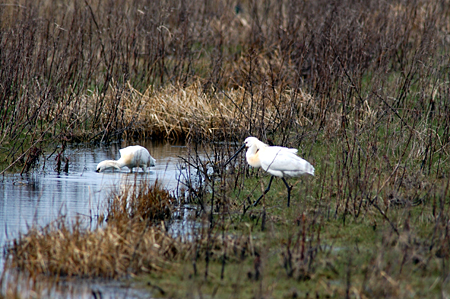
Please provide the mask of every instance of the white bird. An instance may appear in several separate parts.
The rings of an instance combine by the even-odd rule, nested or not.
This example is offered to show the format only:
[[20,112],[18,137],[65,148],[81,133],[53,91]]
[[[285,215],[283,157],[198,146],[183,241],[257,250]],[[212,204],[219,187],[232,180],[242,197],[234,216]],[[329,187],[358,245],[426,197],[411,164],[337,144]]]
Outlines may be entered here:
[[156,161],[150,154],[147,149],[141,146],[137,145],[135,146],[129,146],[125,148],[118,150],[121,156],[119,160],[107,160],[100,162],[97,166],[96,172],[102,172],[108,169],[113,168],[120,170],[122,167],[127,166],[132,173],[134,167],[141,167],[145,173],[147,167],[154,166]]
[[229,163],[234,158],[246,147],[248,148],[246,155],[246,159],[249,165],[256,168],[262,167],[261,168],[272,175],[268,186],[264,192],[255,202],[252,206],[256,206],[264,195],[270,190],[271,184],[274,176],[281,177],[288,190],[288,200],[287,205],[289,208],[290,200],[290,192],[293,186],[289,186],[284,177],[297,177],[306,174],[314,176],[314,167],[307,161],[297,155],[298,150],[293,148],[289,148],[277,146],[270,146],[262,142],[255,137],[249,137],[245,139],[244,144],[233,157],[231,157],[225,165]]

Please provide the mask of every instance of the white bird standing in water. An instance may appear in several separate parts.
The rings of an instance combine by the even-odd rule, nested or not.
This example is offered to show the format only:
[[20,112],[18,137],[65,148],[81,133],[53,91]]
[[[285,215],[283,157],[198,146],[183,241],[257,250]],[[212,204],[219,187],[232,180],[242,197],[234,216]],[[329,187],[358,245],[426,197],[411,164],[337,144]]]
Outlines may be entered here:
[[261,168],[272,175],[268,186],[264,192],[255,202],[252,206],[256,206],[264,195],[270,190],[271,184],[274,176],[281,177],[288,190],[288,200],[287,205],[289,208],[290,202],[290,192],[293,186],[289,186],[284,177],[297,177],[306,174],[314,176],[314,167],[307,161],[297,155],[298,150],[293,148],[289,148],[277,146],[270,146],[262,142],[255,137],[249,137],[245,139],[244,144],[233,157],[231,157],[225,165],[229,163],[233,159],[246,147],[248,148],[246,155],[246,159],[249,165],[256,168],[262,167]]
[[147,167],[154,166],[156,161],[150,154],[147,149],[141,146],[137,145],[135,146],[129,146],[125,148],[118,150],[121,156],[119,160],[107,160],[100,162],[97,166],[96,172],[102,172],[106,170],[111,168],[120,170],[121,168],[125,166],[129,168],[132,174],[134,167],[141,167],[145,173]]

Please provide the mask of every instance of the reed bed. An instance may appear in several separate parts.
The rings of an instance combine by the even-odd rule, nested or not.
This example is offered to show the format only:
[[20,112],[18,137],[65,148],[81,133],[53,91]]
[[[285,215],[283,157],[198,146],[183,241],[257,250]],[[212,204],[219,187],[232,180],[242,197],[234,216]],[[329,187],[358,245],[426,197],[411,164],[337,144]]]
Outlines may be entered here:
[[[378,298],[449,297],[449,148],[450,142],[449,89],[450,3],[443,1],[281,1],[146,2],[121,0],[107,5],[99,1],[61,5],[54,1],[44,1],[38,9],[33,1],[22,1],[1,11],[1,87],[1,149],[7,164],[17,163],[31,172],[42,154],[46,142],[104,142],[124,138],[163,138],[187,140],[189,149],[182,166],[191,175],[183,182],[190,196],[182,199],[197,206],[193,221],[201,226],[194,235],[184,238],[172,239],[160,224],[172,220],[175,201],[158,191],[155,202],[137,189],[111,196],[109,222],[97,231],[79,230],[86,240],[112,236],[111,249],[119,243],[118,258],[112,260],[113,253],[104,253],[108,270],[93,270],[113,278],[129,273],[150,273],[144,280],[174,298],[230,297],[251,298]],[[285,208],[286,187],[277,181],[258,207],[250,207],[269,181],[263,172],[250,169],[243,156],[223,168],[233,149],[251,134],[268,143],[298,148],[301,156],[315,165],[316,177],[289,180],[294,185],[290,210]],[[55,239],[70,236],[78,229],[58,224],[30,231],[36,245],[24,248],[19,240],[11,250],[21,254],[15,265],[39,273],[87,276],[95,274],[63,270],[62,257],[50,263],[40,257],[54,258],[47,253],[26,253],[44,247],[41,236]],[[35,267],[27,264],[34,255]],[[77,247],[71,244],[70,257]]]
[[[225,92],[216,92],[214,88],[206,91],[199,81],[187,87],[171,85],[157,91],[148,89],[142,94],[128,84],[128,94],[117,108],[123,111],[123,122],[130,124],[123,132],[124,136],[137,137],[170,138],[178,140],[207,140],[213,137],[225,139],[233,136],[237,136],[250,125],[272,131],[278,126],[283,119],[289,118],[299,126],[312,122],[307,116],[306,110],[311,116],[319,112],[311,96],[301,90],[295,91],[288,90],[284,91],[276,91],[277,99],[273,100],[262,95],[256,95],[251,103],[244,88],[232,89]],[[295,110],[279,111],[280,106],[297,108]],[[111,93],[107,98],[113,97],[115,90],[111,87]]]
[[417,2],[410,5],[400,2],[330,3],[295,1],[267,2],[247,1],[233,3],[226,1],[180,3],[176,1],[154,2],[122,0],[107,4],[101,1],[72,2],[64,4],[53,1],[36,2],[24,0],[2,6],[0,27],[1,65],[0,80],[1,150],[3,166],[20,165],[20,169],[31,170],[36,153],[52,143],[62,146],[64,142],[106,142],[117,139],[142,137],[149,138],[209,139],[214,133],[223,139],[240,138],[249,134],[263,136],[275,132],[297,131],[303,126],[309,130],[320,130],[331,121],[330,128],[336,128],[336,121],[348,112],[356,114],[355,122],[387,107],[401,111],[411,88],[426,95],[445,89],[445,74],[435,65],[445,65],[447,58],[440,49],[448,44],[448,11],[446,1],[437,3]]

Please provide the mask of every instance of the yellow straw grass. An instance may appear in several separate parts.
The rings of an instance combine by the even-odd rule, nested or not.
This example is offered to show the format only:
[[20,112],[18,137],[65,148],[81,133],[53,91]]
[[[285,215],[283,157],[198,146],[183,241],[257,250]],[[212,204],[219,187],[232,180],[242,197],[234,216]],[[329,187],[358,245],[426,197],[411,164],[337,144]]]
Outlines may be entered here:
[[62,219],[42,229],[33,228],[24,236],[15,241],[9,252],[9,267],[25,270],[32,275],[47,274],[66,276],[93,277],[118,277],[129,273],[146,272],[163,269],[167,260],[176,257],[185,245],[172,238],[160,229],[155,227],[148,227],[138,222],[132,222],[125,225],[110,225],[93,231],[84,228],[80,222],[76,222],[72,227],[67,227]]
[[[112,85],[104,99],[104,112],[101,116],[103,123],[107,123],[116,110],[121,111],[121,122],[125,124],[125,135],[141,134],[141,137],[155,136],[159,138],[171,138],[181,140],[193,137],[207,137],[220,135],[227,136],[236,136],[249,128],[250,124],[258,124],[263,123],[267,126],[275,126],[285,119],[304,125],[312,123],[312,117],[319,114],[319,109],[311,96],[301,90],[272,90],[270,96],[263,87],[255,87],[253,96],[242,87],[225,91],[217,91],[213,87],[207,88],[198,81],[186,87],[175,85],[169,85],[156,91],[151,87],[141,93],[129,84],[120,89]],[[95,93],[85,100],[93,104],[99,101],[100,95]],[[110,125],[106,130],[114,130]],[[116,99],[120,96],[120,101]]]

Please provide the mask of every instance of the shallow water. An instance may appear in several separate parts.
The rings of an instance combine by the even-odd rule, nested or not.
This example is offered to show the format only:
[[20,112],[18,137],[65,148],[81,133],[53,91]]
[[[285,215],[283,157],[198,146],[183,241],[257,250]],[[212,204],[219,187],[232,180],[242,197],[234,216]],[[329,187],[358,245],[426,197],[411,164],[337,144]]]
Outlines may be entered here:
[[95,218],[102,210],[106,196],[113,190],[118,191],[120,187],[127,183],[132,183],[136,180],[153,183],[157,178],[164,188],[176,193],[178,185],[177,177],[179,176],[178,157],[184,154],[185,146],[146,142],[148,143],[139,143],[146,147],[157,162],[150,172],[144,173],[139,168],[139,172],[132,173],[125,167],[119,172],[95,173],[96,165],[102,160],[119,158],[118,150],[128,144],[113,144],[109,146],[97,147],[73,147],[66,149],[65,154],[70,160],[68,173],[58,173],[54,170],[55,166],[54,155],[46,159],[45,164],[41,160],[38,170],[28,175],[6,174],[0,178],[0,244],[3,246],[7,240],[17,237],[19,232],[26,232],[28,226],[33,224],[46,225],[60,215],[66,215],[67,217],[80,216]]
[[[56,168],[55,155],[49,157],[50,153],[46,154],[45,162],[43,158],[35,171],[28,175],[6,174],[0,178],[0,246],[4,247],[9,242],[21,233],[26,233],[29,226],[34,225],[45,226],[61,215],[65,215],[69,220],[73,217],[85,217],[92,220],[93,225],[97,224],[96,217],[103,212],[105,205],[105,200],[112,191],[117,191],[128,183],[143,182],[152,184],[157,180],[166,189],[176,195],[178,191],[179,183],[177,179],[180,175],[179,156],[184,156],[187,147],[165,143],[139,142],[146,147],[156,160],[156,166],[145,174],[140,168],[138,172],[130,173],[126,166],[119,172],[95,173],[96,165],[102,160],[119,158],[119,149],[132,144],[112,144],[108,146],[93,147],[85,146],[73,146],[66,149],[65,154],[69,159],[69,171],[57,173]],[[0,268],[3,268],[3,256],[0,256]]]
[[[138,299],[149,299],[153,298],[149,292],[149,290],[145,290],[135,283],[127,281],[117,281],[97,279],[74,279],[63,281],[57,283],[53,282],[38,282],[34,283],[18,274],[17,276],[12,275],[5,277],[11,279],[11,284],[16,286],[18,295],[20,294],[19,298],[50,298],[55,299],[84,298],[88,299],[92,298],[113,299],[119,298]],[[9,295],[4,297],[11,298],[15,298],[14,291],[10,291]],[[7,293],[4,288],[1,293],[5,294]]]

